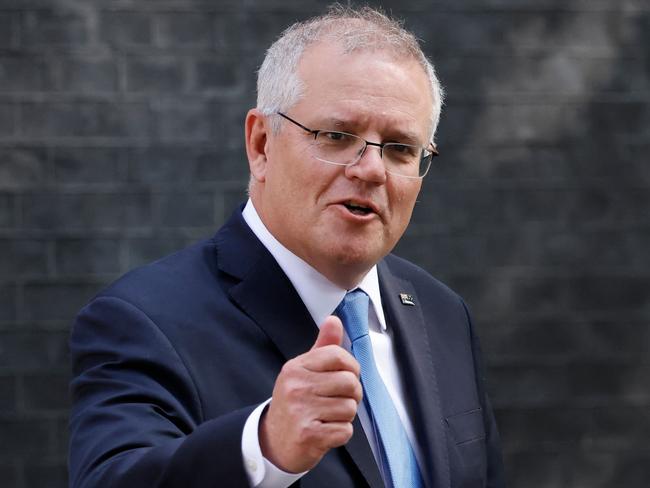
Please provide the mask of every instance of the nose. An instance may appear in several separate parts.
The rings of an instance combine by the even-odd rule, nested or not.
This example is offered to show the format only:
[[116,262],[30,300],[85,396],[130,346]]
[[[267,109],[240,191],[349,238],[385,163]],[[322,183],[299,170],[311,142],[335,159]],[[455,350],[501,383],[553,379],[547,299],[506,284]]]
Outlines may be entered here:
[[386,169],[382,157],[382,148],[375,145],[366,144],[359,156],[357,161],[347,166],[345,173],[348,178],[357,178],[366,181],[380,184],[386,182]]

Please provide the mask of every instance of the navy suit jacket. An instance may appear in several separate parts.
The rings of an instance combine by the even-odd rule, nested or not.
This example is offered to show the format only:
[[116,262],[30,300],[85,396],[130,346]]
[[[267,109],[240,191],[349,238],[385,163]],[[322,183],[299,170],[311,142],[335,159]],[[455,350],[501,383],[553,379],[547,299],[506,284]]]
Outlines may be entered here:
[[[74,378],[71,384],[73,403],[70,425],[70,484],[75,487],[207,487],[248,486],[241,451],[242,429],[253,408],[271,396],[274,382],[284,362],[310,349],[319,330],[286,275],[236,211],[213,238],[129,273],[95,297],[78,315],[70,339]],[[479,348],[468,312],[460,297],[419,268],[391,254],[378,264],[379,281],[386,321],[392,334],[417,440],[424,457],[423,476],[428,488],[474,488],[503,486],[503,472],[494,417],[484,390]],[[305,487],[384,486],[363,429],[355,418],[354,435],[346,446],[330,451],[298,484]],[[413,295],[415,306],[401,304],[400,293]]]

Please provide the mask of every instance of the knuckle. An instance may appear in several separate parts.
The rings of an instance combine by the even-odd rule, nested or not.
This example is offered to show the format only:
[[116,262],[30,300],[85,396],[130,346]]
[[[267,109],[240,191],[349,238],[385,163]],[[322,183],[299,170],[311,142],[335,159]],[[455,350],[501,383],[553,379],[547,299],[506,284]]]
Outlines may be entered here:
[[353,434],[353,427],[351,423],[344,423],[336,429],[331,438],[332,443],[332,447],[337,447],[346,444],[351,438]]

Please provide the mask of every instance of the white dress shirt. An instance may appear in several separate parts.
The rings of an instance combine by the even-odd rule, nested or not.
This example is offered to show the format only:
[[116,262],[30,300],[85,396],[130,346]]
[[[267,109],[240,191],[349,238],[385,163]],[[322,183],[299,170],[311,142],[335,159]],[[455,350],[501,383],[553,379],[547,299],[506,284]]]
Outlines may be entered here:
[[[331,282],[315,269],[282,245],[266,228],[249,199],[243,211],[243,218],[257,237],[272,255],[293,285],[316,324],[320,327],[325,318],[332,314],[348,291]],[[419,465],[422,466],[421,453],[415,440],[412,424],[405,408],[403,386],[401,381],[391,338],[387,331],[380,295],[377,268],[373,267],[355,288],[363,290],[370,298],[372,305],[369,309],[369,334],[377,367],[391,397],[413,447]],[[270,400],[269,399],[254,410],[247,420],[242,434],[242,452],[246,469],[251,486],[262,488],[285,488],[304,475],[284,472],[275,466],[262,455],[259,443],[258,430],[260,417]],[[367,410],[362,402],[358,409],[358,416],[378,465],[382,472],[377,439]],[[345,334],[342,346],[350,352],[350,340]],[[308,324],[294,324],[296,328]],[[386,480],[385,472],[381,475]]]

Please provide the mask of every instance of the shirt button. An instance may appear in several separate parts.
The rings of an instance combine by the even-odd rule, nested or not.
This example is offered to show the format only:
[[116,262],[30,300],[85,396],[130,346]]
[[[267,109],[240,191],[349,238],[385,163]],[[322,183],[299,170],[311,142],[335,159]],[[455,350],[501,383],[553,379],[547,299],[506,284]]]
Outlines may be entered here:
[[255,460],[248,458],[246,461],[247,468],[251,471],[255,472],[257,469],[257,464]]

